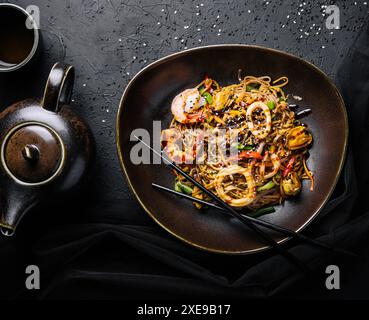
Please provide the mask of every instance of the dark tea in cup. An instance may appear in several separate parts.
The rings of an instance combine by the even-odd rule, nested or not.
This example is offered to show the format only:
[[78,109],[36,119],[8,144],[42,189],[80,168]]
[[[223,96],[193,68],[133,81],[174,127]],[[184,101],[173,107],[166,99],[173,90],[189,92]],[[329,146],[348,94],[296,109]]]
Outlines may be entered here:
[[37,27],[34,23],[30,23],[30,19],[34,19],[27,11],[20,7],[12,4],[0,4],[0,71],[6,72],[18,69],[29,62],[35,54],[38,46],[39,36]]

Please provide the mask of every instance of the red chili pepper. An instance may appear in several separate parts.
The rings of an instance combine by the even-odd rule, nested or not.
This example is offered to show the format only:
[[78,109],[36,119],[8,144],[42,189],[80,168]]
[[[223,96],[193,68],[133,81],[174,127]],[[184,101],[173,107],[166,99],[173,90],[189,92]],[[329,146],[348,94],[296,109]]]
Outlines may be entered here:
[[261,154],[257,152],[253,151],[242,151],[239,155],[239,159],[253,158],[255,159],[262,160],[263,158]]
[[295,161],[295,157],[292,157],[288,162],[284,170],[283,169],[282,177],[286,177],[290,172],[292,169],[293,165]]

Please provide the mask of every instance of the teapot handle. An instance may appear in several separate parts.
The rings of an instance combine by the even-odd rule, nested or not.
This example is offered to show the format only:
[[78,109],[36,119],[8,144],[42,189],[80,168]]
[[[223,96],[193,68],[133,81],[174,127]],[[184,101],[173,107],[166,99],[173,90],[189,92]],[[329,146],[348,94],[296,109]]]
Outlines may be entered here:
[[44,94],[41,105],[46,110],[54,112],[58,112],[60,108],[58,104],[69,104],[71,99],[72,89],[73,91],[74,80],[75,74],[73,66],[57,62],[53,67],[49,75],[45,89]]

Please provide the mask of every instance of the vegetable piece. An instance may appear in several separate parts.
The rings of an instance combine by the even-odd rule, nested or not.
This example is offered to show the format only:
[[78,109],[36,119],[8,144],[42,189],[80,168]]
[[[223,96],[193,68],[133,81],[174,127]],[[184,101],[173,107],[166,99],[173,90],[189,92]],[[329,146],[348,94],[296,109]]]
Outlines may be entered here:
[[276,184],[272,181],[270,181],[268,182],[262,186],[257,189],[258,192],[266,191],[272,189],[275,185]]
[[252,150],[253,148],[253,146],[251,145],[243,145],[242,143],[238,143],[236,146],[237,149],[240,150]]
[[248,84],[246,87],[246,91],[250,92],[250,91],[254,90],[258,90],[260,86],[261,85],[256,83],[254,84]]
[[212,97],[212,95],[210,93],[206,92],[204,92],[203,95],[208,104],[211,105],[213,100]]
[[179,186],[179,184],[178,186],[179,181],[176,181],[174,186],[174,190],[178,192],[182,192],[182,190]]
[[238,117],[242,115],[242,113],[240,111],[236,110],[229,110],[229,114],[234,117]]
[[298,177],[296,172],[292,172],[290,176],[287,178],[283,179],[281,185],[283,193],[288,196],[293,196],[297,194],[298,194],[301,189],[301,183]]
[[199,93],[202,95],[210,89],[213,81],[211,79],[207,78],[205,78],[204,86],[199,89]]
[[176,186],[181,190],[179,191],[190,195],[193,193],[193,189],[190,187],[186,185],[179,181],[176,184]]
[[213,116],[210,116],[205,119],[207,123],[209,123],[213,120]]
[[260,160],[264,159],[263,158],[260,153],[253,151],[247,150],[249,151],[242,151],[239,155],[239,159],[243,159],[252,158]]
[[247,215],[252,217],[255,218],[268,214],[275,212],[275,208],[272,206],[268,207],[265,207],[255,211],[248,213],[247,214]]
[[290,172],[292,169],[293,165],[295,161],[295,157],[291,157],[286,166],[284,170],[283,169],[282,177],[286,177]]
[[224,124],[223,120],[219,117],[215,115],[213,116],[215,120],[215,121],[221,124]]
[[273,101],[268,101],[266,104],[270,110],[273,110],[275,107],[275,102]]

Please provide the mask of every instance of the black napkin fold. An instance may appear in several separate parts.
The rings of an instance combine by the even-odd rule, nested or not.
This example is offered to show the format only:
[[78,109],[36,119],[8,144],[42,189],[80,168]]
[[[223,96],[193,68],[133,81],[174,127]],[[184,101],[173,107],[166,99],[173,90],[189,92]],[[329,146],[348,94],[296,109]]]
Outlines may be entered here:
[[[282,258],[269,251],[250,256],[225,256],[198,251],[171,237],[148,219],[124,218],[118,219],[124,203],[116,203],[107,208],[88,208],[82,217],[97,216],[96,221],[81,220],[77,223],[60,223],[39,232],[40,236],[22,237],[15,239],[1,239],[0,244],[0,257],[7,257],[1,259],[0,272],[2,277],[1,296],[15,298],[154,299],[165,298],[170,299],[203,297],[210,298],[281,297],[301,293],[300,289],[306,287],[324,291],[324,269],[328,263],[343,264],[347,269],[360,263],[330,254],[325,251],[292,241],[284,246],[313,269],[319,271],[322,277],[315,282],[309,282],[292,266]],[[319,216],[304,232],[309,236],[345,248],[362,252],[368,241],[369,219],[369,203],[366,196],[369,179],[369,93],[369,34],[366,26],[340,69],[336,79],[346,102],[350,125],[350,143],[344,169],[335,192]],[[27,291],[24,286],[24,267],[31,263],[39,266],[41,271],[41,291]],[[97,211],[106,215],[93,215]],[[142,209],[136,214],[145,215]]]

